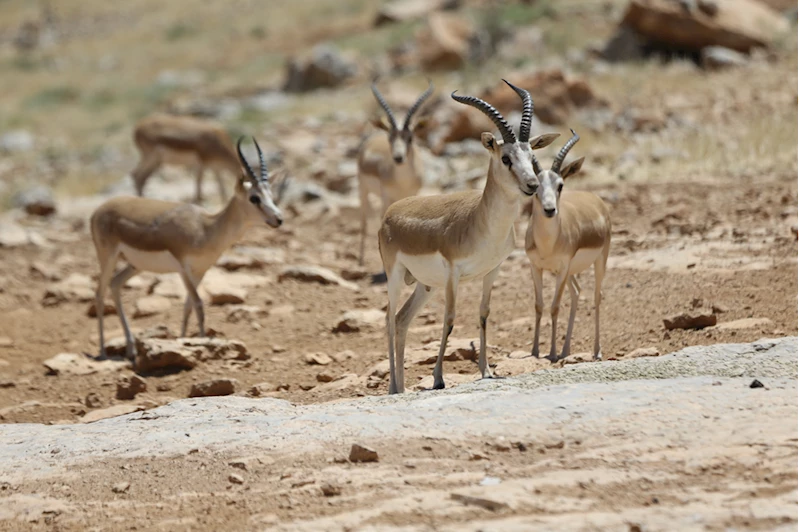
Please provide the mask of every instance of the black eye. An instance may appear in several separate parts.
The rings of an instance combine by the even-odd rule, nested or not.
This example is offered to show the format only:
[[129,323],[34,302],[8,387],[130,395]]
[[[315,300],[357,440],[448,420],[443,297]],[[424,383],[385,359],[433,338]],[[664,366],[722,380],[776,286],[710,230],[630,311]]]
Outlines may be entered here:
[[560,183],[558,186],[558,193],[561,193],[563,189],[564,186],[563,183]]
[[256,196],[250,196],[249,200],[250,200],[251,203],[255,205],[259,205],[261,202],[260,197]]
[[501,161],[502,159],[503,164],[504,164],[509,167],[511,166],[511,162],[510,158],[506,155],[503,155]]

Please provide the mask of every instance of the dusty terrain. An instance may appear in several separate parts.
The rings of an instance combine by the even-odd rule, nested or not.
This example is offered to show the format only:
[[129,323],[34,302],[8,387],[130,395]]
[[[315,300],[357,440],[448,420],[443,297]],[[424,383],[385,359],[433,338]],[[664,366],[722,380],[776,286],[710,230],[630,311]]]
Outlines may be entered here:
[[[0,169],[0,424],[0,528],[212,529],[229,522],[238,528],[365,529],[409,523],[417,529],[487,529],[573,529],[589,514],[593,529],[650,530],[677,519],[683,529],[796,529],[796,473],[796,340],[778,352],[795,363],[761,371],[765,355],[747,355],[739,373],[712,369],[663,375],[637,369],[613,385],[603,373],[658,366],[664,355],[689,347],[797,336],[797,58],[795,14],[788,35],[742,66],[720,71],[703,70],[688,60],[605,63],[588,51],[614,32],[627,0],[518,3],[465,2],[460,14],[482,25],[503,27],[520,45],[499,47],[491,60],[452,71],[386,73],[387,57],[414,39],[424,20],[372,27],[377,2],[347,0],[323,9],[309,0],[260,8],[245,0],[237,7],[193,0],[180,9],[148,1],[114,9],[93,0],[55,10],[55,39],[26,52],[14,44],[20,24],[48,17],[27,1],[8,0],[0,13]],[[385,286],[370,281],[382,269],[375,239],[368,240],[366,267],[357,267],[359,217],[353,163],[374,105],[367,83],[379,71],[388,95],[416,95],[430,77],[437,86],[434,117],[445,116],[457,106],[446,98],[452,89],[477,94],[510,73],[554,69],[587,83],[597,106],[570,110],[564,123],[534,123],[534,132],[578,130],[583,138],[569,157],[587,156],[584,169],[565,186],[595,192],[610,205],[613,238],[601,312],[603,363],[584,364],[593,343],[593,274],[581,274],[582,291],[570,358],[556,364],[532,358],[533,283],[522,247],[527,220],[520,216],[516,234],[519,248],[502,267],[493,295],[488,330],[489,360],[498,376],[526,375],[520,379],[482,383],[469,345],[478,341],[479,282],[461,285],[442,394],[427,394],[442,325],[443,297],[438,293],[410,327],[406,399],[376,399],[387,392],[384,326]],[[98,366],[97,324],[89,314],[98,268],[86,222],[93,208],[110,196],[133,191],[127,174],[137,161],[130,134],[135,119],[155,110],[212,114],[235,135],[256,134],[276,170],[289,172],[294,188],[281,229],[253,228],[206,278],[206,323],[215,337],[244,342],[247,354],[235,359],[204,360],[193,368],[139,372],[147,387],[132,399],[117,398],[118,382],[134,372],[120,357]],[[176,276],[143,274],[128,283],[122,299],[136,333],[174,336],[179,330],[183,296]],[[298,95],[281,92],[285,60],[323,42],[335,45],[360,68],[343,86]],[[428,164],[423,194],[483,186],[477,174],[486,164],[485,152],[469,138],[438,154],[430,137],[420,142]],[[170,435],[169,415],[198,427],[211,418],[231,445],[158,443],[174,449],[123,451],[137,440],[133,421],[154,413],[155,433]],[[368,424],[390,419],[398,434],[373,433],[362,442],[379,447],[379,465],[339,463],[358,438],[358,418],[328,435],[330,421],[375,406]],[[170,167],[149,182],[148,196],[187,200],[194,193],[190,173]],[[486,477],[502,478],[502,504],[493,510],[451,499],[451,491],[474,489]],[[456,401],[458,416],[487,401],[481,422],[445,438],[435,426],[449,418],[438,401]],[[47,186],[57,211],[50,216],[27,215],[17,198],[33,185]],[[249,431],[268,439],[274,418],[295,411],[307,416],[287,424],[293,446],[287,451],[273,438],[259,446],[244,436]],[[213,379],[235,379],[235,398],[187,400],[193,385]],[[280,278],[285,269],[304,265],[323,267],[346,280],[329,284]],[[715,327],[666,330],[663,320],[682,313],[714,317]],[[43,443],[14,458],[22,441],[56,442],[62,433],[88,444],[80,452]],[[63,352],[91,368],[55,373],[43,364]],[[347,311],[364,311],[359,330],[336,330]],[[93,426],[120,429],[119,438],[93,442]],[[86,425],[79,422],[138,409],[134,416]],[[212,178],[205,176],[209,210],[219,209]],[[249,412],[255,417],[235,430],[221,422]],[[321,484],[333,478],[343,495],[320,496]],[[106,316],[107,339],[122,335],[114,314]],[[227,463],[253,447],[244,472]],[[414,411],[427,415],[431,426],[415,434]],[[238,299],[241,303],[212,304],[213,290]],[[152,315],[133,316],[149,297],[156,296]],[[540,384],[562,386],[534,390],[535,375],[560,375]],[[567,296],[560,311],[560,347],[569,309]],[[549,316],[542,323],[542,352],[549,347]],[[36,463],[36,453],[57,455],[51,467]],[[545,276],[545,309],[553,295],[553,279]],[[768,390],[747,388],[753,377],[763,378]],[[548,165],[560,143],[539,155]],[[584,420],[595,397],[603,408]],[[242,486],[229,481],[230,472],[246,477]],[[131,482],[120,494],[111,490],[118,482]],[[107,451],[95,469],[83,466]],[[563,418],[562,407],[580,410]]]

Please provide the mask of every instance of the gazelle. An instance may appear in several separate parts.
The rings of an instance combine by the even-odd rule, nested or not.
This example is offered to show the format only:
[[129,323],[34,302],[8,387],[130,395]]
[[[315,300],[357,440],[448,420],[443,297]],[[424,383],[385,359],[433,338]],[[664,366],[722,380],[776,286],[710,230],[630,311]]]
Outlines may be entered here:
[[563,191],[564,180],[580,170],[584,161],[584,156],[560,168],[566,156],[580,138],[572,129],[572,136],[556,156],[550,170],[542,170],[536,161],[534,165],[540,185],[533,201],[531,218],[526,235],[526,252],[532,266],[532,275],[535,287],[535,308],[536,316],[532,356],[539,357],[539,336],[542,311],[542,271],[547,270],[556,274],[556,289],[551,308],[552,334],[549,360],[558,361],[556,353],[557,323],[560,301],[564,288],[568,283],[571,298],[571,306],[565,341],[560,358],[568,356],[580,289],[575,275],[594,265],[595,283],[594,291],[595,317],[594,359],[601,360],[600,339],[600,319],[601,285],[605,274],[611,239],[611,219],[608,207],[597,195],[582,191]]
[[[283,223],[283,217],[272,196],[268,172],[260,147],[254,140],[260,161],[260,172],[257,177],[241,152],[241,139],[237,147],[238,156],[245,171],[241,171],[234,193],[223,210],[215,214],[209,214],[196,205],[135,197],[116,197],[102,204],[91,216],[91,231],[101,270],[96,293],[96,307],[98,320],[101,357],[105,356],[103,317],[105,288],[110,284],[113,297],[125,334],[127,355],[132,359],[135,355],[135,346],[121,302],[120,289],[128,280],[141,271],[161,273],[179,272],[188,292],[184,306],[181,336],[185,336],[189,317],[193,308],[197,316],[200,335],[205,336],[203,303],[196,290],[206,272],[229,247],[250,227],[265,222],[276,229]],[[127,266],[112,276],[117,259],[121,256],[128,262]]]
[[[539,186],[532,162],[536,160],[532,150],[548,146],[559,134],[545,134],[529,140],[533,108],[533,102],[528,92],[508,83],[523,101],[523,115],[518,139],[505,119],[493,106],[476,97],[451,95],[453,99],[482,111],[494,122],[502,137],[501,142],[488,132],[482,133],[482,144],[491,154],[484,191],[473,190],[445,195],[405,198],[388,207],[378,234],[380,252],[388,282],[387,324],[390,374],[389,393],[404,392],[404,348],[409,323],[423,306],[435,288],[445,288],[445,316],[440,347],[434,371],[434,389],[444,388],[443,361],[447,340],[454,323],[457,291],[459,282],[482,277],[483,288],[480,309],[480,347],[478,364],[483,378],[493,377],[486,359],[486,328],[492,287],[502,263],[515,247],[514,222],[518,215],[522,197],[533,195]],[[397,306],[403,283],[410,284],[416,281],[415,291],[396,314]]]
[[228,133],[221,124],[192,117],[161,114],[152,114],[138,122],[134,130],[134,141],[140,153],[140,161],[131,173],[137,195],[142,196],[144,187],[149,177],[164,164],[180,165],[194,170],[196,177],[194,200],[199,204],[202,200],[202,180],[206,168],[213,170],[221,200],[225,202],[227,194],[221,172],[226,171],[237,176],[240,171],[240,165]]
[[359,264],[363,265],[368,218],[371,211],[369,199],[370,194],[379,195],[382,201],[382,216],[389,205],[398,200],[416,194],[422,186],[423,163],[414,146],[414,134],[424,121],[413,120],[415,114],[433,93],[433,86],[431,82],[428,88],[407,111],[402,127],[398,126],[392,110],[375,85],[371,87],[377,101],[385,113],[388,123],[381,117],[372,121],[374,126],[385,131],[388,135],[376,134],[368,137],[361,146],[358,157],[358,179],[361,213]]

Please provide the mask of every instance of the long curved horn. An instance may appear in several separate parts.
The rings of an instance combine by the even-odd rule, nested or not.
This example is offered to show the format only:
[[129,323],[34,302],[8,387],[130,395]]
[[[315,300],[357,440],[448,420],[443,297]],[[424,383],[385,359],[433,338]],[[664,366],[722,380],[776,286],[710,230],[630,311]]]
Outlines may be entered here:
[[457,96],[453,90],[451,97],[456,101],[476,108],[489,117],[499,130],[505,143],[513,143],[517,142],[516,137],[508,123],[502,115],[491,105],[479,98],[471,96]]
[[558,153],[554,160],[552,165],[551,170],[557,173],[561,172],[560,171],[561,165],[568,153],[574,145],[578,142],[580,138],[578,134],[572,129],[570,129],[572,136],[569,140]]
[[245,169],[249,177],[253,180],[257,180],[257,179],[252,169],[249,165],[241,150],[241,145],[245,137],[240,137],[237,143],[237,150],[240,161],[242,165]]
[[255,145],[259,158],[260,166],[260,180],[263,182],[267,182],[269,178],[268,171],[265,161],[264,156],[256,140],[253,136],[253,141]]
[[529,141],[533,111],[533,102],[529,92],[527,90],[517,87],[504,79],[502,80],[517,93],[522,100],[523,104],[523,110],[519,133],[519,141],[525,143]]
[[427,89],[416,101],[408,110],[405,118],[403,128],[407,130],[410,126],[411,120],[413,116],[419,109],[424,102],[426,100],[433,94],[434,88],[432,81],[428,80],[429,84]]
[[388,104],[379,91],[374,83],[371,86],[372,91],[376,99],[382,108],[385,112],[390,122],[390,124],[393,130],[398,130],[395,118],[391,109]]

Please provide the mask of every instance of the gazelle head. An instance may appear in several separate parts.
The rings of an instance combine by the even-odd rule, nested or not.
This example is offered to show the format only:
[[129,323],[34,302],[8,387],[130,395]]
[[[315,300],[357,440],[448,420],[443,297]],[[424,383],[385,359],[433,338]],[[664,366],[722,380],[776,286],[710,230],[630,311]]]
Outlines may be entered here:
[[243,203],[249,217],[262,220],[272,227],[276,228],[283,224],[283,215],[273,199],[268,172],[263,154],[256,140],[252,138],[259,157],[260,171],[257,177],[241,152],[242,136],[237,143],[237,152],[244,171],[237,183],[235,193],[237,198]]
[[476,108],[488,116],[496,126],[503,138],[500,142],[492,133],[484,132],[481,137],[482,143],[491,155],[494,174],[500,184],[515,185],[527,196],[533,196],[539,185],[536,168],[538,163],[532,150],[548,146],[559,134],[542,134],[530,140],[530,131],[533,112],[533,103],[529,92],[503,80],[519,95],[523,103],[523,112],[518,139],[511,127],[499,111],[480,98],[469,96],[457,96],[454,91],[451,96],[456,101]]
[[564,184],[564,180],[580,170],[584,161],[584,157],[574,160],[561,169],[562,164],[569,151],[579,140],[579,135],[572,129],[572,136],[559,152],[553,162],[551,169],[547,170],[541,170],[536,161],[536,171],[540,184],[536,199],[545,216],[552,219],[558,212],[559,201]]
[[386,115],[388,122],[381,117],[373,121],[373,125],[388,132],[392,158],[396,164],[403,164],[408,156],[411,148],[415,131],[423,126],[424,120],[413,120],[415,114],[426,100],[432,95],[434,88],[432,82],[429,82],[429,87],[415,102],[407,111],[402,128],[398,127],[396,120],[390,107],[374,83],[371,87],[373,94]]

